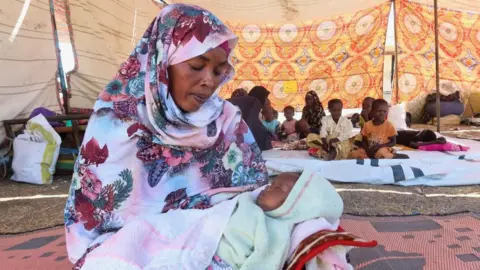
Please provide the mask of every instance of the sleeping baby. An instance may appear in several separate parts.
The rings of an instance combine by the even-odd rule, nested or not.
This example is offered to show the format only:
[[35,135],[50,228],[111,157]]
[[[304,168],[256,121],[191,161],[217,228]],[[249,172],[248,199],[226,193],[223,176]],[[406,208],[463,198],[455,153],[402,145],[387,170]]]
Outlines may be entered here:
[[235,269],[281,269],[285,263],[290,244],[291,232],[296,224],[312,219],[322,217],[331,223],[340,218],[343,211],[343,202],[333,186],[324,178],[314,173],[305,172],[301,175],[293,173],[284,173],[277,176],[273,181],[271,185],[266,187],[258,196],[256,200],[251,194],[245,193],[239,196],[236,207],[221,238],[217,252],[218,256]]

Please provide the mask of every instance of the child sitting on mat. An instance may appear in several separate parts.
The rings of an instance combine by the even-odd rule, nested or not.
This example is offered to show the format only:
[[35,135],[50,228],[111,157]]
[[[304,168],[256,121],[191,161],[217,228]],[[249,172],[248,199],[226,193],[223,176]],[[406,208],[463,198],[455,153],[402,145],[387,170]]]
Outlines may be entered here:
[[316,156],[317,156],[325,160],[336,160],[347,159],[350,153],[351,148],[351,144],[349,140],[353,127],[351,121],[342,116],[343,102],[339,99],[333,99],[328,102],[328,108],[331,115],[324,117],[322,120],[320,135],[314,134],[310,134],[307,138],[307,144],[309,147],[318,148]]
[[[284,173],[277,176],[273,181],[271,185],[266,187],[258,196],[256,200],[250,193],[244,193],[238,196],[237,205],[220,240],[216,254],[234,269],[254,269],[271,270],[282,269],[287,258],[291,236],[294,226],[299,223],[316,218],[322,217],[331,222],[340,218],[343,210],[343,201],[335,189],[326,179],[315,173],[304,171],[301,176],[295,173]],[[342,267],[337,269],[346,269]]]
[[353,126],[359,128],[363,128],[364,124],[370,120],[371,116],[371,112],[372,104],[375,99],[371,97],[367,97],[363,100],[362,105],[362,109],[360,114],[356,113],[352,115],[352,122]]
[[295,127],[297,120],[293,119],[295,111],[293,107],[291,106],[286,106],[283,111],[286,119],[282,124],[280,130],[281,128],[281,131],[287,139],[293,139],[297,138],[297,135]]
[[395,152],[392,147],[396,145],[396,140],[397,132],[395,128],[386,118],[389,107],[388,102],[382,99],[376,99],[372,105],[372,120],[367,122],[363,127],[361,132],[363,145],[358,149],[351,152],[351,157],[358,159],[374,159],[372,158],[381,159],[391,159],[395,157]]
[[311,132],[311,131],[310,127],[308,123],[305,119],[300,119],[302,120],[297,121],[295,125],[296,132],[298,135],[298,139],[300,139],[301,140],[306,138]]
[[273,140],[277,140],[278,136],[277,136],[279,129],[279,125],[280,125],[279,121],[274,118],[274,109],[270,107],[269,107],[261,111],[263,115],[264,120],[262,120],[262,123],[265,128],[269,131],[271,135]]

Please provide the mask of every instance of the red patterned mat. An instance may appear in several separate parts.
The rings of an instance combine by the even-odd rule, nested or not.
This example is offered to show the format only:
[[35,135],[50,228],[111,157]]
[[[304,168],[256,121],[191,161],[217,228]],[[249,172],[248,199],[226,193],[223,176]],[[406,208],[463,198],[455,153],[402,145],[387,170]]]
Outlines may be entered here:
[[[379,245],[375,248],[363,248],[355,249],[350,252],[351,263],[358,269],[365,270],[415,270],[419,269],[444,270],[480,270],[480,217],[469,214],[460,215],[441,217],[428,217],[424,216],[408,217],[388,217],[384,218],[343,216],[341,224],[345,230],[365,239],[378,241]],[[15,236],[0,236],[0,261],[1,269],[30,269],[72,269],[66,255],[63,227]]]

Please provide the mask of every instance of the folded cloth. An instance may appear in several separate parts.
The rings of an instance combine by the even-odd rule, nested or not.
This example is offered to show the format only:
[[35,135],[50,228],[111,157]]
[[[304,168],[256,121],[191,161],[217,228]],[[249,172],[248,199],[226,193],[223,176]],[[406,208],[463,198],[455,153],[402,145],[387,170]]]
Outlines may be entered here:
[[433,151],[450,152],[454,152],[467,151],[470,149],[469,147],[456,144],[449,142],[448,142],[444,144],[434,144],[422,146],[419,146],[418,149],[424,151]]

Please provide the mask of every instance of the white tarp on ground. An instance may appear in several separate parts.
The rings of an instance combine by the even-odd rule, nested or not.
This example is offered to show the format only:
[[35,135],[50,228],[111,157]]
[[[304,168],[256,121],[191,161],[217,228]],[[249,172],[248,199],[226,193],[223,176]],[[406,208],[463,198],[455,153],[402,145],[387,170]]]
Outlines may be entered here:
[[56,89],[55,77],[57,62],[51,22],[50,9],[48,0],[39,0],[35,1],[25,0],[2,0],[0,7],[0,142],[5,139],[5,132],[2,121],[8,119],[28,117],[32,110],[38,107],[44,107],[53,111],[60,112]]
[[409,160],[357,160],[325,161],[310,157],[306,151],[292,151],[270,150],[263,153],[270,174],[274,175],[283,172],[300,172],[307,168],[320,173],[326,178],[332,181],[354,183],[363,183],[379,185],[392,184],[406,186],[424,185],[431,186],[455,186],[480,184],[480,142],[448,138],[447,140],[471,147],[468,152],[437,152],[415,151],[399,151],[410,156]]
[[120,64],[126,60],[145,30],[157,15],[160,9],[149,0],[70,0],[70,21],[72,28],[73,44],[77,59],[76,69],[70,76],[70,88],[72,95],[70,102],[70,107],[83,108],[92,108],[99,93],[117,72]]

